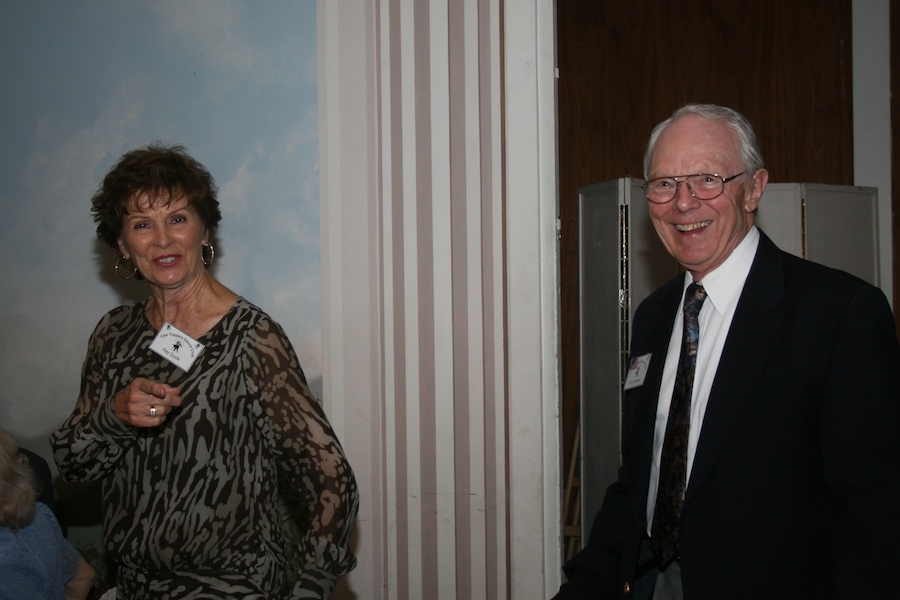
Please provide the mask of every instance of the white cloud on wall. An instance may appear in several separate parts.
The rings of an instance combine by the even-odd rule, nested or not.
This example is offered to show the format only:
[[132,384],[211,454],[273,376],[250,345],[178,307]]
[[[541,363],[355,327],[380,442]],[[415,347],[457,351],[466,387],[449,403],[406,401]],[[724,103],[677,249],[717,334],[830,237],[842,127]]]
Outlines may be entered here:
[[119,282],[113,273],[114,255],[96,241],[89,200],[107,169],[126,151],[155,140],[180,143],[209,168],[219,184],[223,215],[215,274],[228,286],[247,297],[281,322],[294,344],[309,379],[321,379],[321,329],[315,61],[315,4],[314,0],[123,2],[63,3],[41,0],[9,6],[0,30],[0,115],[0,136],[4,141],[0,163],[0,251],[6,257],[0,269],[0,337],[0,425],[27,439],[46,441],[46,436],[73,407],[88,335],[104,312],[126,300],[148,295],[145,285]]

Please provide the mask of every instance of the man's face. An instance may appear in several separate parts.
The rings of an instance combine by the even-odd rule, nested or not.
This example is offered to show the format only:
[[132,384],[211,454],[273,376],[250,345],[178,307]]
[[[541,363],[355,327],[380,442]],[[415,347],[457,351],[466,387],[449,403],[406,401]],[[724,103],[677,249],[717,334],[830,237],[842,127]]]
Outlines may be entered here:
[[[649,214],[659,236],[669,252],[681,265],[692,273],[694,281],[698,281],[725,261],[742,240],[753,224],[755,210],[767,182],[768,174],[763,168],[752,175],[743,174],[725,185],[724,192],[713,200],[699,200],[693,197],[686,184],[681,183],[674,198],[666,204],[648,203]],[[744,171],[737,135],[728,125],[695,115],[687,115],[669,125],[660,135],[651,158],[648,178],[697,174],[716,174],[727,178]]]

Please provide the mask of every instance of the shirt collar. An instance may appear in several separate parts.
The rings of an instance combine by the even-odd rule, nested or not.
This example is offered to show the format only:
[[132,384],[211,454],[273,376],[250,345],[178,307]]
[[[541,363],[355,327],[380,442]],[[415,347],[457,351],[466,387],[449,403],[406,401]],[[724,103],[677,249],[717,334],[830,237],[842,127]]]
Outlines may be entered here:
[[[754,224],[740,243],[722,264],[704,277],[700,282],[703,286],[709,299],[718,313],[723,314],[727,311],[732,302],[738,297],[751,268],[757,249],[760,237],[758,230]],[[692,277],[690,273],[685,271],[684,290],[692,283]]]

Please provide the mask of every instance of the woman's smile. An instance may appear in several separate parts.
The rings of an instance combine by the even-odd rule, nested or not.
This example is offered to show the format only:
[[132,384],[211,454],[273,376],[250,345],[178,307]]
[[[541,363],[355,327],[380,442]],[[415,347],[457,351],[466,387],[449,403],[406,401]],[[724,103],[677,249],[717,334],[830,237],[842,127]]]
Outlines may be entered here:
[[168,255],[157,258],[154,262],[162,266],[170,266],[174,264],[179,261],[181,257],[178,255]]

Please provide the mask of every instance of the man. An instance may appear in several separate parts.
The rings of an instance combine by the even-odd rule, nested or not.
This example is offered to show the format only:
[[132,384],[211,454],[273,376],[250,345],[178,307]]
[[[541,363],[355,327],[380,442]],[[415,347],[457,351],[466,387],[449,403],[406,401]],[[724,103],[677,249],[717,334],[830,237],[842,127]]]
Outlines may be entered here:
[[666,249],[687,270],[642,301],[634,317],[630,360],[650,360],[643,379],[625,381],[622,462],[618,481],[610,486],[584,549],[563,568],[568,578],[556,598],[683,598],[688,600],[870,598],[894,597],[898,592],[896,570],[900,564],[900,356],[891,309],[880,290],[845,273],[808,262],[781,251],[754,224],[754,216],[768,180],[754,132],[744,117],[730,109],[712,105],[687,105],[653,130],[645,157],[645,187],[651,219]]

